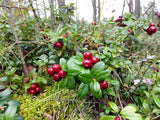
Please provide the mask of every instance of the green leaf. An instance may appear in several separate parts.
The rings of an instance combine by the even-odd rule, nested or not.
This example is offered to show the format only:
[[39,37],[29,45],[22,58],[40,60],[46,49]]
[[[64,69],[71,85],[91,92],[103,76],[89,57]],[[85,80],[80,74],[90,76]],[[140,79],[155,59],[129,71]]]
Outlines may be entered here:
[[109,104],[112,109],[117,113],[119,112],[118,106],[113,102],[110,102]]
[[0,85],[0,90],[6,89],[5,88],[5,86],[4,85]]
[[83,73],[79,74],[78,79],[82,82],[86,84],[90,83],[93,79],[93,78],[90,72],[88,73]]
[[24,120],[24,119],[21,115],[17,115],[17,116],[12,119],[14,120]]
[[12,91],[11,89],[5,89],[4,91],[0,92],[0,101],[6,99],[8,99]]
[[68,77],[67,76],[61,80],[60,83],[60,88],[65,88],[67,86],[68,82]]
[[120,114],[124,115],[125,114],[131,114],[136,112],[136,108],[132,106],[128,106],[124,107],[121,111]]
[[43,69],[44,68],[40,68],[38,71],[37,75],[40,76],[42,75]]
[[47,84],[47,79],[43,77],[39,77],[39,75],[36,80],[38,83],[42,82],[43,84]]
[[11,100],[7,103],[10,105],[14,105],[18,107],[22,104],[18,101],[14,100]]
[[155,87],[154,91],[152,92],[155,94],[159,94],[160,92],[160,87]]
[[152,98],[153,96],[154,101],[159,108],[160,108],[160,99],[154,94],[152,94]]
[[80,97],[84,97],[86,94],[87,96],[87,94],[89,90],[89,88],[88,84],[81,83],[78,89],[78,94]]
[[106,89],[105,90],[107,93],[108,94],[113,96],[116,97],[116,95],[113,89],[113,87],[109,87]]
[[26,90],[31,87],[31,83],[26,84],[24,87],[25,87],[25,91]]
[[100,89],[100,87],[99,82],[98,82],[94,80],[90,82],[90,89],[93,94],[95,94],[99,93]]
[[32,80],[36,71],[36,68],[35,68],[31,71],[30,76],[30,77]]
[[13,76],[15,77],[12,77],[11,81],[13,82],[16,81],[21,81],[22,79],[22,77],[17,75]]
[[75,81],[74,77],[68,77],[68,85],[67,83],[68,89],[74,89],[75,87]]
[[65,59],[63,58],[61,58],[59,63],[62,69],[62,70],[66,71],[67,69],[67,64]]
[[98,120],[115,120],[116,116],[106,116],[108,115],[102,117]]
[[119,85],[119,81],[111,79],[106,79],[109,84],[117,86]]
[[109,75],[111,71],[109,70],[105,70],[107,71],[103,71],[99,73],[96,75],[96,79],[97,81],[101,81],[107,79],[107,78]]
[[137,113],[125,113],[127,114],[123,114],[122,117],[123,117],[130,120],[143,120],[141,115]]
[[7,77],[1,77],[0,79],[0,83],[1,82],[7,81]]
[[94,76],[95,76],[104,70],[105,64],[103,62],[99,62],[95,64],[91,70],[91,74]]
[[150,112],[150,108],[147,100],[144,100],[142,104],[146,112],[149,113]]
[[83,54],[79,53],[76,55],[76,58],[82,62],[83,62],[84,58],[83,59]]
[[76,76],[81,72],[77,69],[75,69],[71,68],[73,69],[68,69],[67,71],[67,75],[70,76]]
[[78,65],[82,65],[82,62],[84,62],[80,60],[75,56],[73,56],[71,60],[76,64]]
[[13,120],[14,117],[17,111],[17,106],[13,104],[11,106],[10,104],[5,112],[4,116],[4,120]]

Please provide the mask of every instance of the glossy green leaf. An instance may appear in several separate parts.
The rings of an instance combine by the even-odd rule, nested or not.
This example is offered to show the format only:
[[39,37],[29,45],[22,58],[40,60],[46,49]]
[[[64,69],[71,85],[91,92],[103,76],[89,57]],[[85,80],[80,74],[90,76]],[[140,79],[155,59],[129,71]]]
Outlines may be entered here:
[[8,99],[12,91],[11,89],[5,89],[4,91],[0,92],[0,101],[6,99]]
[[79,60],[75,55],[74,58],[73,56],[71,60],[74,62],[74,63],[78,65],[82,65],[82,61],[83,62],[80,58]]
[[7,103],[10,105],[14,105],[18,107],[22,104],[18,101],[14,100],[11,100]]
[[98,120],[115,120],[116,116],[106,116],[108,115],[102,117]]
[[99,82],[98,82],[94,80],[92,81],[91,81],[90,85],[90,89],[93,94],[95,94],[99,93],[100,89],[100,87]]
[[17,106],[13,104],[11,106],[10,104],[5,112],[4,116],[4,120],[13,120],[14,117],[17,111]]
[[91,74],[94,76],[95,76],[104,70],[105,66],[106,65],[102,62],[99,62],[95,64],[91,70]]
[[67,83],[68,89],[74,89],[75,87],[75,81],[74,77],[68,77],[68,85]]
[[87,84],[81,83],[78,89],[78,94],[81,98],[82,97],[86,96],[89,90],[89,85]]
[[149,104],[147,100],[144,100],[142,104],[146,112],[149,113],[150,111],[150,109]]
[[59,63],[62,69],[62,70],[66,71],[67,69],[67,63],[65,59],[63,58],[61,58]]
[[70,76],[76,76],[81,72],[77,69],[71,68],[73,69],[68,69],[67,71],[67,75]]
[[30,76],[30,77],[32,80],[36,71],[36,68],[35,68],[31,71]]
[[105,70],[107,71],[103,71],[99,73],[96,75],[96,79],[97,81],[101,81],[107,79],[107,78],[109,75],[111,71],[109,70]]
[[7,81],[7,77],[1,77],[0,79],[0,83],[1,82]]
[[131,114],[136,112],[136,108],[132,106],[128,106],[124,107],[121,111],[120,114],[124,115],[125,114]]
[[68,77],[66,76],[65,78],[61,79],[60,84],[60,88],[65,88],[67,86],[68,82]]
[[154,94],[152,94],[152,98],[153,96],[154,101],[159,108],[160,108],[160,99]]
[[112,109],[117,113],[119,112],[118,106],[113,102],[110,102],[109,104]]
[[0,90],[6,89],[5,88],[5,86],[4,85],[0,85]]
[[24,120],[24,119],[21,115],[17,115],[17,116],[12,119],[14,120]]
[[125,114],[124,114],[121,116],[129,120],[143,120],[141,115],[137,113],[127,113]]
[[83,73],[79,74],[78,79],[82,82],[86,84],[90,83],[93,79],[93,78],[90,72],[88,73]]

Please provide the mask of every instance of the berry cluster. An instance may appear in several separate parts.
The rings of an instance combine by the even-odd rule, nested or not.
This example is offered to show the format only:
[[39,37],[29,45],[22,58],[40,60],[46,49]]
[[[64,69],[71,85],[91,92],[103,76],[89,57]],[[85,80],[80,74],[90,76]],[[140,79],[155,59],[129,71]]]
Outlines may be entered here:
[[31,85],[31,87],[27,89],[30,93],[30,94],[34,94],[33,95],[40,92],[40,88],[38,83],[35,83]]
[[[122,16],[120,16],[115,20],[113,21],[115,22],[120,22],[122,20]],[[127,26],[127,25],[123,23],[120,25],[120,23],[117,23],[117,26],[122,26],[123,27]]]
[[148,35],[151,35],[157,31],[157,28],[156,28],[154,23],[150,23],[150,24],[149,28],[145,30],[144,28],[144,31],[147,32]]
[[48,73],[49,75],[53,75],[53,79],[57,82],[58,82],[67,75],[67,73],[61,69],[60,65],[56,64],[53,65],[53,66],[48,69]]
[[94,56],[91,55],[93,54],[89,51],[86,52],[85,51],[83,55],[84,59],[83,63],[82,63],[85,68],[90,68],[91,69],[94,65],[95,64],[98,62],[98,58]]
[[100,89],[104,89],[108,88],[108,82],[106,80],[102,80],[104,81],[99,82],[100,86]]
[[63,42],[61,41],[59,42],[54,42],[53,46],[57,48],[62,48],[63,46]]

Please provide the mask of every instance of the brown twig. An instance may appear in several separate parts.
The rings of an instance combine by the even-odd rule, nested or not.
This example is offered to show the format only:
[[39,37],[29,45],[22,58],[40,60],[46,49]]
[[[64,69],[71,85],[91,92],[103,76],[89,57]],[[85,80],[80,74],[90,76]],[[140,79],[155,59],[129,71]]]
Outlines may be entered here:
[[[20,57],[21,57],[21,60],[23,65],[24,71],[27,77],[29,76],[29,73],[25,62],[24,59],[23,55],[20,44],[19,43],[18,37],[15,29],[15,23],[12,13],[11,8],[8,8],[9,10],[10,17],[12,29],[14,35],[17,45]],[[9,5],[9,1],[7,1],[8,6]],[[16,18],[15,17],[15,19],[16,19]]]

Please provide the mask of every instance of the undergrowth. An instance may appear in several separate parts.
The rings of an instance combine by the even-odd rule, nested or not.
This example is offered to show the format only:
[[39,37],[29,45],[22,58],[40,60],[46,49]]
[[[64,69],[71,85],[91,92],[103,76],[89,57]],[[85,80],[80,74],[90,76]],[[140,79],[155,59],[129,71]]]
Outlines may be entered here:
[[13,94],[12,99],[15,99],[22,103],[20,109],[20,113],[25,119],[26,120],[45,120],[50,119],[52,118],[54,120],[89,120],[90,116],[89,114],[88,114],[91,108],[90,107],[89,102],[87,102],[85,101],[87,100],[78,98],[78,96],[73,90],[63,89],[59,89],[58,85],[56,82],[55,84],[51,86],[47,86],[44,91],[44,92],[37,96],[30,95],[26,93],[22,94],[24,95]]

